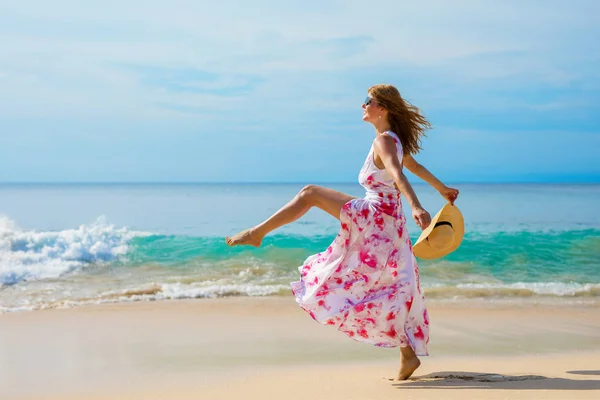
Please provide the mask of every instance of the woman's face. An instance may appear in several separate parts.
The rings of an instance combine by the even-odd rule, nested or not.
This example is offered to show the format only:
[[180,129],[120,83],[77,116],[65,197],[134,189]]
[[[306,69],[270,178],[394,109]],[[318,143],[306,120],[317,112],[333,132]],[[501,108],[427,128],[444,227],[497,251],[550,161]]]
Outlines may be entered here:
[[368,122],[374,123],[381,115],[381,108],[375,99],[368,95],[363,104],[362,107],[364,111],[362,118],[363,121]]

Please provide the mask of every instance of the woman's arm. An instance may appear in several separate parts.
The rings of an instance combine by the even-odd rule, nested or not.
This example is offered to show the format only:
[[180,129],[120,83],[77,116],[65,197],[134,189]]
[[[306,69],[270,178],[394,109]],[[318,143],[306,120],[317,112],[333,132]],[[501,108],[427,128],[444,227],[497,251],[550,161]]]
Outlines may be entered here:
[[423,209],[412,187],[405,176],[402,172],[402,165],[397,155],[397,149],[395,141],[390,137],[386,135],[379,135],[374,142],[374,147],[377,154],[384,164],[385,168],[392,177],[398,188],[402,194],[407,200],[412,210],[413,217],[418,226],[424,229],[430,224],[431,218],[428,212]]
[[445,198],[452,204],[454,203],[459,193],[458,189],[448,187],[435,177],[429,170],[419,163],[410,155],[405,155],[403,158],[403,165],[411,172],[428,183],[440,193]]

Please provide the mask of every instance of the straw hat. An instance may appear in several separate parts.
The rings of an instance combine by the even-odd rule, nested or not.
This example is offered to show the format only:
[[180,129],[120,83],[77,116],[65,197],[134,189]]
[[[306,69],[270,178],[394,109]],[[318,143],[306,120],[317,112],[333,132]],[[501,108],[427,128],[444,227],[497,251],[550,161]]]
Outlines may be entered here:
[[459,247],[464,235],[464,219],[459,209],[454,205],[447,203],[433,218],[430,225],[424,230],[413,246],[413,251],[416,256],[422,259],[430,259],[439,258],[451,253]]

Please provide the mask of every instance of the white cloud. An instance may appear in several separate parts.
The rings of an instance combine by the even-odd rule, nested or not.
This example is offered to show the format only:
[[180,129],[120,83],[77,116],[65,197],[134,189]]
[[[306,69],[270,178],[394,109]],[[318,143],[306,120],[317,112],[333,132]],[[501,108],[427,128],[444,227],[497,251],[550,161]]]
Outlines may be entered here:
[[[261,0],[252,2],[175,0],[167,2],[142,0],[81,2],[73,0],[4,1],[0,7],[0,114],[14,116],[87,115],[138,118],[159,118],[174,115],[160,105],[171,104],[173,108],[222,112],[233,107],[253,109],[262,101],[284,98],[281,87],[297,86],[290,91],[300,92],[308,85],[315,97],[331,91],[346,92],[343,87],[304,84],[313,74],[362,70],[367,76],[373,68],[386,67],[422,68],[437,76],[473,84],[481,80],[515,76],[520,80],[539,79],[553,85],[566,85],[579,78],[573,65],[557,67],[552,62],[566,56],[586,60],[588,46],[596,46],[588,36],[597,32],[598,3],[581,1],[573,4],[566,1],[441,1],[402,2],[383,0],[371,4],[360,1],[304,1],[292,6],[285,2]],[[189,81],[187,86],[197,88],[197,92],[176,90],[146,82],[129,66],[197,70],[217,73],[220,77],[208,82]],[[219,89],[227,90],[243,81],[244,75],[263,80],[250,97],[231,96],[224,99],[214,93]]]

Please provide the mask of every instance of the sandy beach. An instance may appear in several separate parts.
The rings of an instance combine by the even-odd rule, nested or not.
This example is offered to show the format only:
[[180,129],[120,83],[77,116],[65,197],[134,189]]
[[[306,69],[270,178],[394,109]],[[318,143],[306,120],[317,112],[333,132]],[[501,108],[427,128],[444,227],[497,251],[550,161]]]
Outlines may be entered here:
[[600,398],[600,310],[597,306],[501,305],[473,302],[458,304],[430,303],[429,307],[432,323],[430,356],[422,358],[422,366],[408,382],[391,381],[398,369],[399,349],[382,349],[355,342],[330,327],[319,325],[297,306],[291,296],[260,298],[237,297],[214,300],[188,300],[110,304],[0,315],[0,399],[190,399],[431,399],[595,399]]

